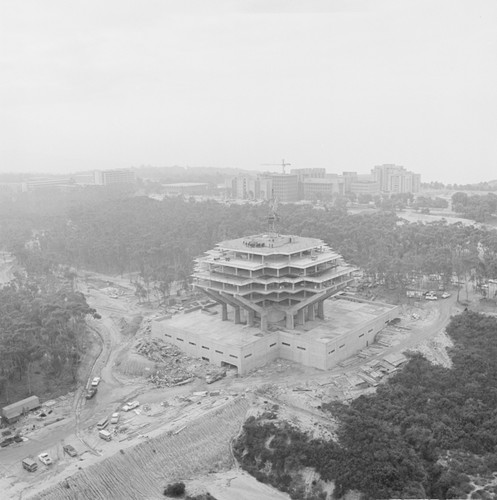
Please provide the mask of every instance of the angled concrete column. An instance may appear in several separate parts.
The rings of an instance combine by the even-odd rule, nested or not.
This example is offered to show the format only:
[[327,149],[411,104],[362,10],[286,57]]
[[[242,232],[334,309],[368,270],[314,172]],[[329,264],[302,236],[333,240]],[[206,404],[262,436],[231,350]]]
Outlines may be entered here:
[[254,324],[254,319],[255,315],[254,311],[250,310],[247,310],[247,322],[248,326],[253,326]]
[[322,319],[324,319],[324,301],[319,301],[318,303],[318,307],[317,316]]
[[292,330],[294,329],[294,317],[292,312],[287,312],[286,315],[286,328]]
[[307,309],[308,309],[308,320],[311,321],[315,320],[315,311],[314,304],[310,304],[312,305],[309,305]]
[[222,303],[222,320],[224,321],[228,320],[228,315],[227,304]]
[[266,312],[261,315],[261,330],[263,331],[267,331],[268,327],[268,320]]
[[234,322],[235,324],[239,324],[241,323],[240,310],[240,306],[234,306],[234,315],[235,317]]
[[298,310],[297,315],[297,324],[301,325],[305,325],[305,308],[301,308],[303,309]]

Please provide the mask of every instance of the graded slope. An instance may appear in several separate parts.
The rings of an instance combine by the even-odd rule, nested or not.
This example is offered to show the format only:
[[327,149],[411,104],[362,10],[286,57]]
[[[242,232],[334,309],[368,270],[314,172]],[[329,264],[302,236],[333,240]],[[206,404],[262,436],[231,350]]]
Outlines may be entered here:
[[53,487],[31,498],[56,500],[63,499],[91,500],[161,498],[164,486],[171,482],[191,478],[199,474],[226,469],[232,465],[233,459],[230,450],[230,441],[239,431],[249,406],[248,401],[244,398],[238,398],[218,411],[198,419],[180,432],[172,435],[166,434],[148,440],[131,449],[126,450],[124,454],[117,454],[93,466],[79,472]]

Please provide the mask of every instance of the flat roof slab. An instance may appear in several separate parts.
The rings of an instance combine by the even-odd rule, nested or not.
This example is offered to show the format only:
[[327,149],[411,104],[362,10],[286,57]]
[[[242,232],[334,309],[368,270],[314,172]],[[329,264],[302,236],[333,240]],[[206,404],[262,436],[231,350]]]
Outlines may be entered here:
[[304,326],[297,327],[298,330],[305,331],[305,337],[317,341],[325,343],[338,338],[359,329],[363,325],[372,321],[396,308],[396,306],[382,303],[358,302],[341,298],[324,301],[324,309],[325,319],[308,322]]
[[[291,235],[267,234],[262,234],[258,235],[253,235],[237,239],[224,241],[218,244],[217,247],[222,249],[240,251],[262,255],[269,254],[289,254],[320,247],[326,247],[325,243],[320,239],[303,237]],[[250,246],[250,244],[259,244],[265,246]]]
[[[357,302],[341,298],[324,301],[325,320],[319,319],[306,322],[306,325],[289,332],[294,332],[301,337],[318,342],[327,343],[358,329],[366,323],[374,320],[395,308],[396,306],[380,303]],[[164,327],[171,330],[191,332],[223,345],[235,347],[241,347],[260,341],[262,337],[271,336],[273,332],[262,332],[258,327],[252,327],[242,324],[234,324],[230,307],[229,309],[229,321],[221,321],[221,306],[210,307],[211,312],[217,310],[218,314],[208,314],[198,311],[186,314],[178,314],[169,319],[163,320]],[[282,325],[281,330],[287,331]]]
[[218,342],[226,346],[239,347],[258,341],[265,335],[270,335],[270,333],[264,333],[258,328],[252,327],[242,324],[234,324],[232,314],[229,314],[229,321],[222,321],[221,316],[221,306],[217,306],[209,308],[212,312],[217,310],[218,314],[213,315],[197,311],[186,314],[179,314],[174,316],[170,319],[164,320],[164,325],[165,329],[169,328],[193,333],[206,338],[214,342]]

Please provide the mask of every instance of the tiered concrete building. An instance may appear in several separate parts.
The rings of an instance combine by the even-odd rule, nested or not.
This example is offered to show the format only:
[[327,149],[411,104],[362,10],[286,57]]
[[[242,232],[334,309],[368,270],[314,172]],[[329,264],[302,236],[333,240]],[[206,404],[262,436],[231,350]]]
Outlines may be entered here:
[[250,327],[257,322],[263,331],[267,331],[269,324],[284,321],[287,328],[293,329],[295,324],[304,325],[307,319],[323,318],[323,302],[353,280],[352,273],[354,269],[343,263],[342,258],[319,239],[273,234],[265,234],[222,242],[204,256],[197,259],[197,265],[193,276],[195,286],[214,300],[222,304],[222,319],[228,320],[228,307],[234,308],[234,323],[240,323],[243,315]]
[[340,295],[341,290],[352,281],[353,268],[344,263],[341,257],[319,239],[269,233],[222,242],[197,260],[193,279],[196,288],[201,290],[213,301],[199,310],[188,310],[181,314],[159,318],[152,322],[152,335],[175,345],[188,354],[221,366],[234,366],[241,376],[280,357],[306,366],[327,370],[374,342],[375,335],[397,314],[397,307],[376,302],[363,301]]

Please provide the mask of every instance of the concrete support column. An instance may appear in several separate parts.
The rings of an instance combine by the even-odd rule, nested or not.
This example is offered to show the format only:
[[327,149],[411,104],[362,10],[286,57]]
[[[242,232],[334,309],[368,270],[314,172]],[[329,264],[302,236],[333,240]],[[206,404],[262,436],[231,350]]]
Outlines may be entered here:
[[248,326],[254,326],[254,319],[255,315],[254,311],[250,310],[247,310],[247,318],[248,318],[247,322]]
[[239,324],[241,323],[240,306],[234,306],[234,322],[235,324]]
[[315,311],[314,304],[312,304],[308,306],[308,320],[311,321],[315,320]]
[[324,302],[323,300],[318,302],[318,308],[317,315],[320,319],[324,319]]
[[297,323],[300,325],[305,325],[305,308],[301,308],[303,309],[298,310],[297,315]]
[[227,304],[223,303],[222,306],[222,319],[223,321],[227,321],[228,319],[228,315]]
[[261,315],[261,330],[263,331],[267,331],[268,329],[268,320],[266,312]]
[[292,313],[288,313],[287,311],[286,316],[286,328],[292,330],[294,329],[294,317]]

